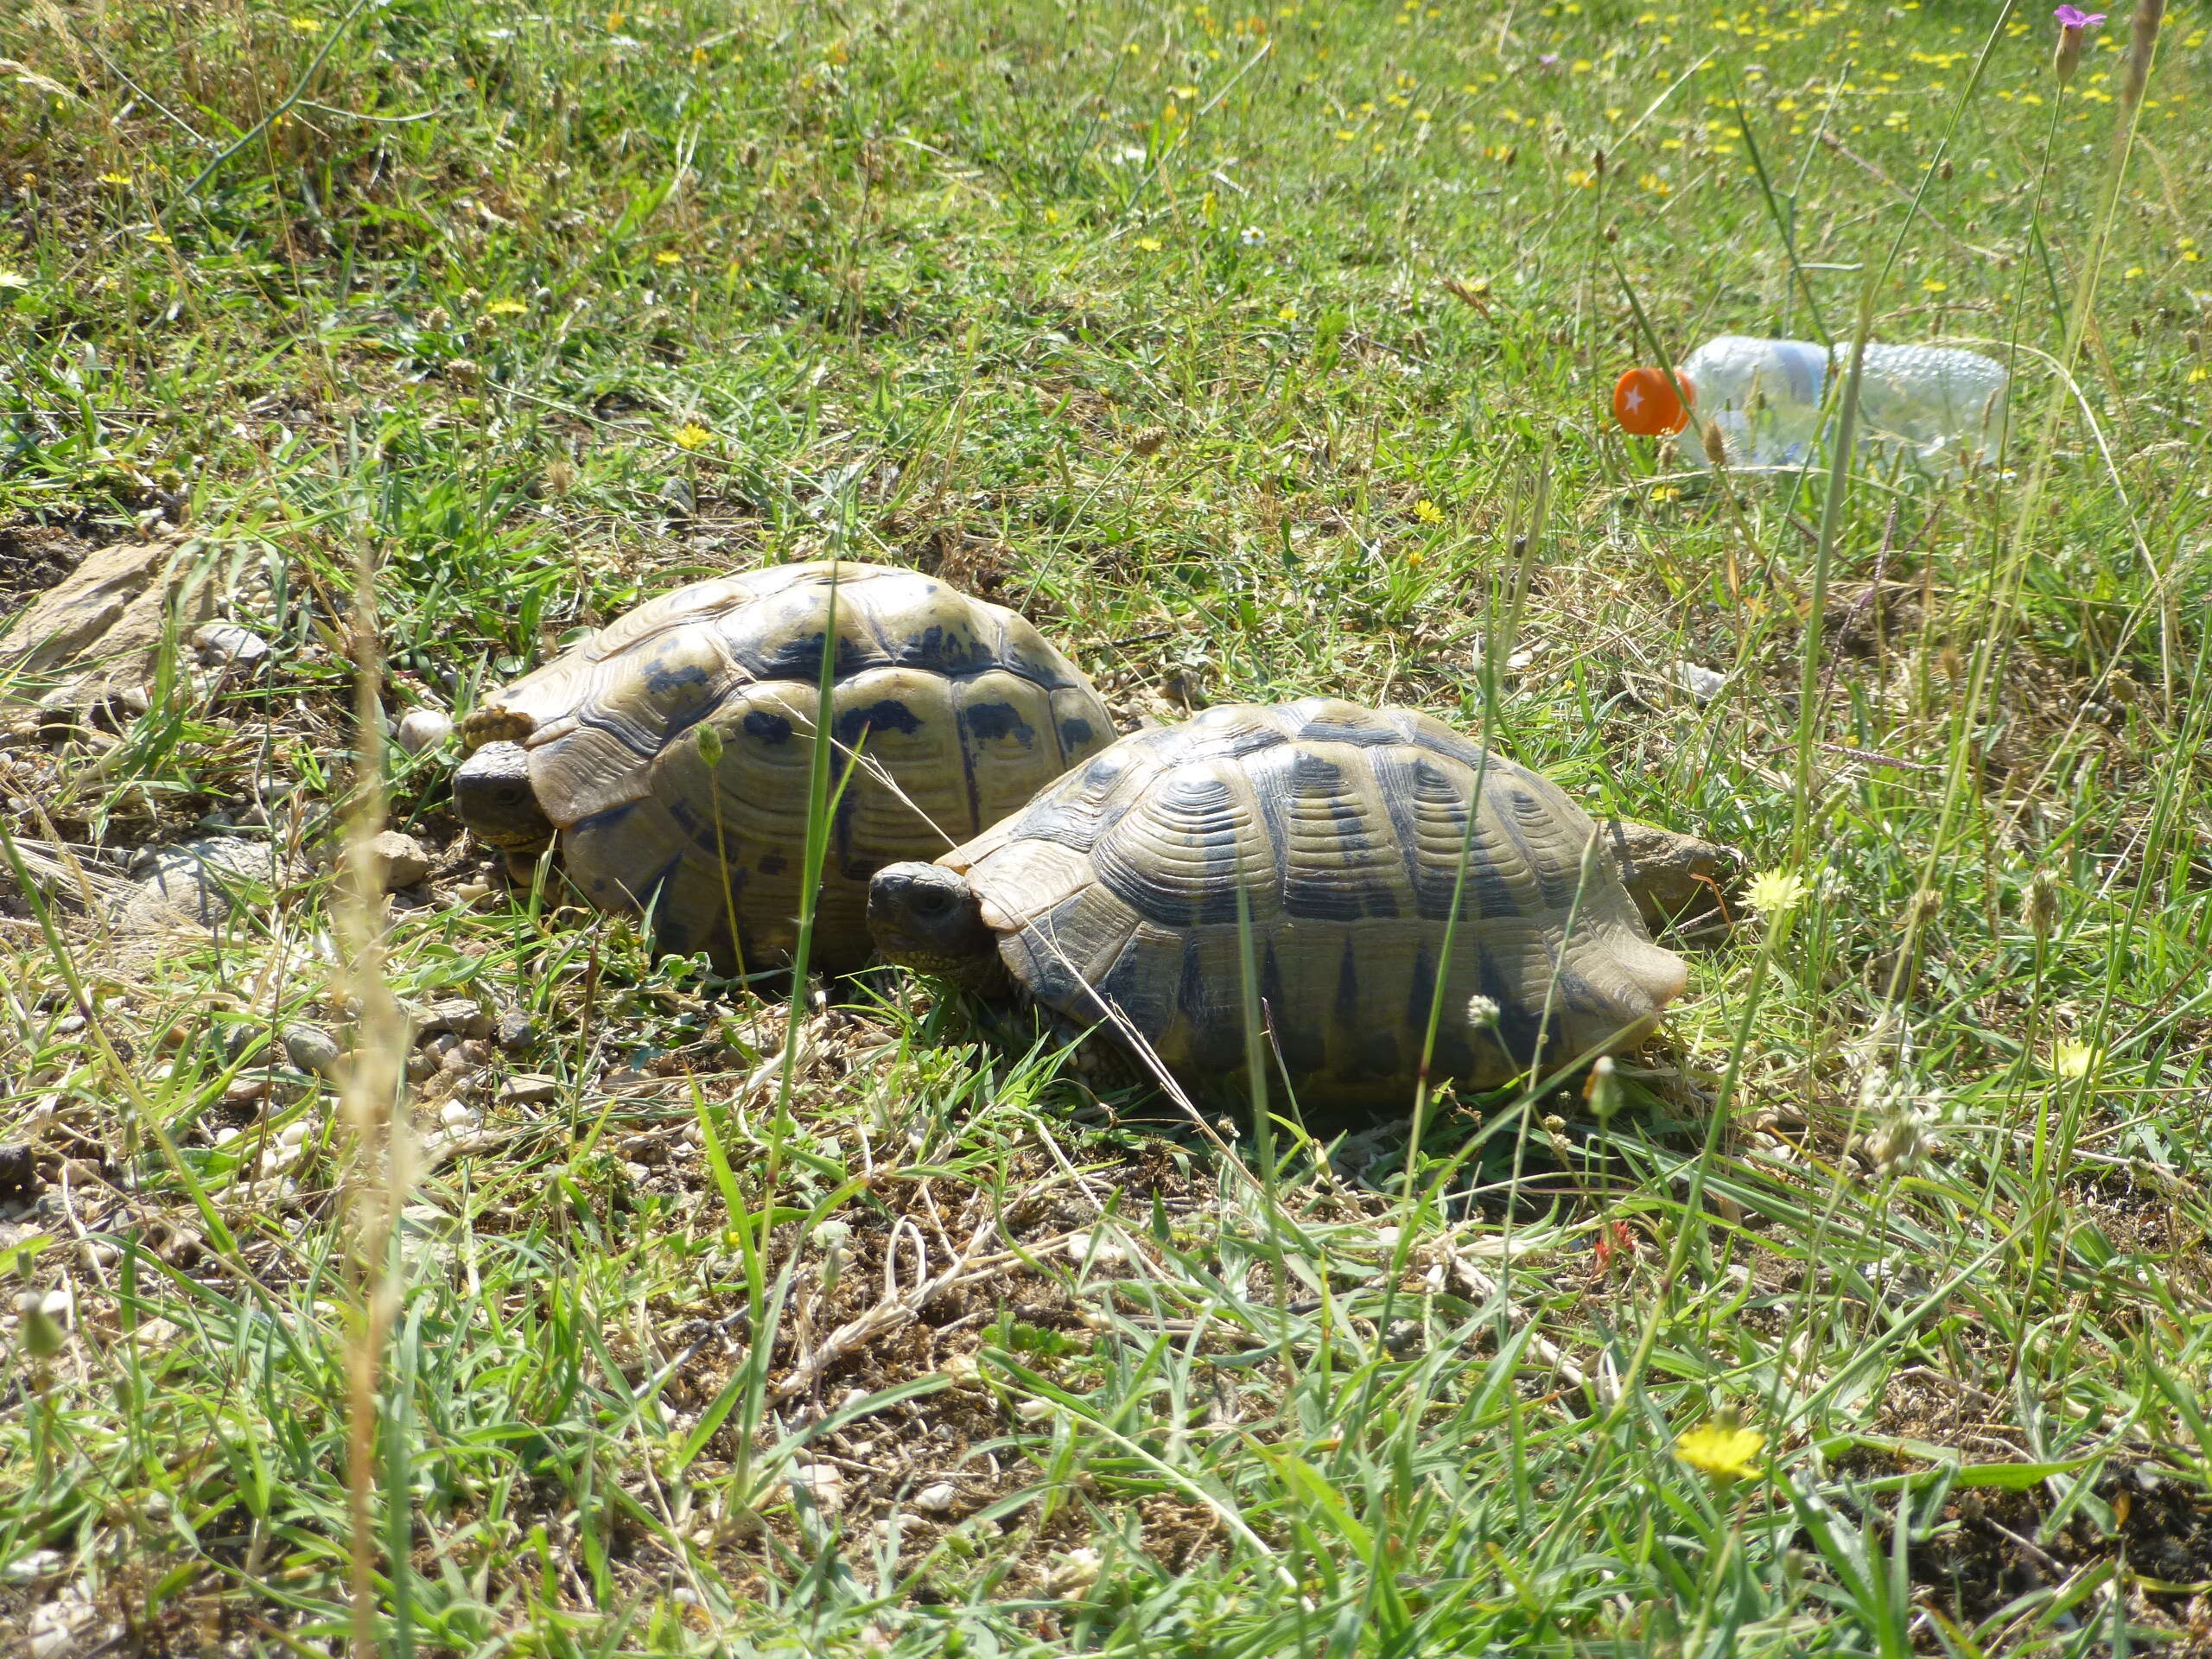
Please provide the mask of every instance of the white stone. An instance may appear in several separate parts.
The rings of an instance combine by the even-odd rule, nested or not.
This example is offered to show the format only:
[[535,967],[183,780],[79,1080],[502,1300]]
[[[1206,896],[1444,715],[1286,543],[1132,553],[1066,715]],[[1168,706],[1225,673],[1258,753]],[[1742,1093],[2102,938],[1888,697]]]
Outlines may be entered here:
[[417,708],[409,711],[399,721],[395,732],[395,741],[399,747],[411,754],[420,754],[443,744],[454,731],[454,721],[448,715],[433,709]]
[[1675,683],[1688,693],[1699,704],[1710,703],[1724,690],[1727,683],[1727,675],[1687,660],[1678,660],[1671,667],[1670,673]]
[[940,1481],[925,1487],[914,1494],[912,1503],[914,1508],[925,1513],[942,1514],[950,1511],[958,1502],[958,1491],[951,1483]]

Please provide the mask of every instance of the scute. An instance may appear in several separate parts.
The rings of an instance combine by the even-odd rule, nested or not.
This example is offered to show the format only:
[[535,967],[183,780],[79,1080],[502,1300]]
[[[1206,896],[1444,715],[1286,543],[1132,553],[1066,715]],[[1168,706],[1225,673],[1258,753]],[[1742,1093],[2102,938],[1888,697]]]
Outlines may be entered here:
[[1557,1064],[1635,1039],[1684,987],[1682,963],[1649,940],[1610,859],[1584,856],[1596,826],[1557,786],[1415,712],[1313,699],[1287,705],[1217,707],[1179,727],[1125,738],[1041,792],[1026,810],[941,861],[967,873],[1014,976],[1045,1004],[1082,1020],[1126,1022],[1167,1067],[1190,1080],[1232,1077],[1245,1063],[1242,968],[1247,927],[1270,1044],[1312,1104],[1402,1104],[1413,1088],[1436,1015],[1429,1075],[1495,1087],[1533,1063]]
[[[1065,771],[1114,741],[1110,716],[1078,670],[1022,619],[920,573],[847,563],[833,566],[828,563],[778,567],[696,584],[651,601],[484,702],[464,728],[472,745],[501,736],[526,744],[533,791],[557,829],[569,874],[595,905],[649,914],[659,945],[754,969],[787,959],[796,942],[819,676],[826,633],[834,642],[831,785],[836,802],[817,913],[813,962],[834,972],[858,967],[871,950],[865,924],[866,883],[886,863],[934,857],[988,829]],[[699,734],[711,728],[721,758],[709,767]]]

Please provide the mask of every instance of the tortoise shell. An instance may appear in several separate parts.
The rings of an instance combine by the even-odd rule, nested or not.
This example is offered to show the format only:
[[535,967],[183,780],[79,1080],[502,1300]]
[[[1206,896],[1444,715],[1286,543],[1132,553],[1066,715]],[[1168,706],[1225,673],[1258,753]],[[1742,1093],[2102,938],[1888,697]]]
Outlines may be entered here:
[[[647,915],[659,947],[679,954],[705,950],[727,970],[788,962],[796,943],[818,684],[836,575],[832,817],[811,958],[824,971],[849,972],[868,959],[868,880],[886,862],[931,857],[987,828],[1114,737],[1111,717],[1082,673],[1025,619],[920,573],[847,562],[785,565],[687,586],[642,606],[487,700],[463,724],[467,748],[501,740],[525,746],[530,790],[558,835],[568,874],[596,906]],[[719,760],[709,766],[697,734],[709,726],[720,741]]]
[[1611,858],[1592,850],[1597,826],[1555,785],[1421,713],[1313,698],[1287,705],[1217,707],[1179,726],[1125,737],[1043,791],[1021,812],[936,861],[964,874],[1008,970],[1041,1003],[1088,1024],[1117,1011],[1173,1071],[1196,1079],[1241,1071],[1245,1061],[1238,891],[1243,893],[1266,1025],[1303,1102],[1402,1104],[1414,1084],[1441,969],[1446,979],[1430,1072],[1480,1087],[1501,1085],[1532,1063],[1564,1060],[1639,1037],[1685,984],[1684,963],[1651,941]]

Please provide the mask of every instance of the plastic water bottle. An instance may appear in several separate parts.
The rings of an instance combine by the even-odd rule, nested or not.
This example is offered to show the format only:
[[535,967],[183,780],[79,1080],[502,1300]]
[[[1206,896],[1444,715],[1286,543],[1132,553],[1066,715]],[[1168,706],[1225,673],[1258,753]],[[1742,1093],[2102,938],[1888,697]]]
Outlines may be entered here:
[[[1841,341],[1831,350],[1815,342],[1723,335],[1705,343],[1676,366],[1674,378],[1690,401],[1687,410],[1664,371],[1647,366],[1626,371],[1614,388],[1614,413],[1625,430],[1647,436],[1679,432],[1694,418],[1701,438],[1716,430],[1731,467],[1785,467],[1803,464],[1823,430],[1823,397],[1831,374],[1847,372],[1851,346]],[[1945,469],[1986,454],[2002,429],[2007,372],[1992,359],[1961,349],[1867,344],[1859,403],[1858,441],[1872,448],[1904,452],[1922,464]]]

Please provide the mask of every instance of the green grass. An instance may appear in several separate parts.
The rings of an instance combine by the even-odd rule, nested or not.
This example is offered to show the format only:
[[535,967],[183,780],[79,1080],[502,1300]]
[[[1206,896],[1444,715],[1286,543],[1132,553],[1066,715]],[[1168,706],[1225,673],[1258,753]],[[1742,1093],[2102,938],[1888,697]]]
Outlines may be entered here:
[[[65,1332],[16,1314],[0,1421],[0,1620],[149,1651],[334,1652],[363,1618],[391,1653],[2083,1654],[2202,1637],[2212,1578],[2207,964],[2212,209],[2205,10],[2169,12],[2125,166],[2126,17],[2105,26],[2062,99],[2045,15],[1942,3],[1641,10],[1597,0],[1495,9],[893,3],[588,10],[558,1],[55,8],[0,0],[0,521],[111,539],[166,510],[219,556],[226,612],[276,643],[272,669],[143,718],[95,771],[96,737],[18,741],[0,754],[8,835],[35,880],[1,918],[0,1122],[73,1172],[0,1230],[24,1290],[73,1294]],[[1491,737],[1591,804],[1726,841],[1808,883],[1798,907],[1699,948],[1689,995],[1602,1118],[1568,1099],[1454,1101],[1323,1144],[1280,1122],[1271,1159],[1090,1083],[1046,1039],[889,973],[788,1012],[644,954],[631,928],[504,885],[457,836],[436,756],[386,755],[391,818],[445,851],[430,906],[397,915],[384,971],[398,996],[527,1012],[528,1041],[416,1085],[415,1173],[362,1164],[330,1086],[284,1064],[283,1027],[347,1023],[331,879],[303,869],[211,939],[119,940],[86,914],[54,842],[94,874],[260,802],[279,843],[328,852],[356,779],[348,625],[359,559],[372,563],[385,709],[452,708],[689,575],[830,552],[926,567],[1027,611],[1077,656],[1126,718],[1320,691],[1414,704]],[[1976,343],[2018,365],[2006,453],[1967,477],[1933,480],[1854,454],[1840,479],[1726,480],[1611,429],[1611,380],[1649,352],[1637,310],[1673,358],[1721,330]],[[1730,1413],[1765,1438],[1751,1478],[1708,1478],[1674,1455],[1681,1431]],[[378,1284],[374,1419],[347,1403]],[[1681,659],[1729,675],[1710,705],[1676,687]],[[509,1071],[552,1078],[549,1098],[498,1098]]]

